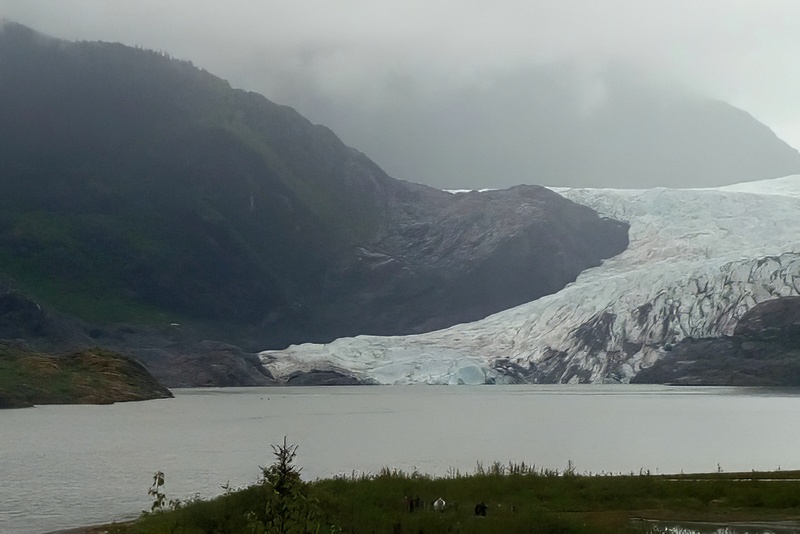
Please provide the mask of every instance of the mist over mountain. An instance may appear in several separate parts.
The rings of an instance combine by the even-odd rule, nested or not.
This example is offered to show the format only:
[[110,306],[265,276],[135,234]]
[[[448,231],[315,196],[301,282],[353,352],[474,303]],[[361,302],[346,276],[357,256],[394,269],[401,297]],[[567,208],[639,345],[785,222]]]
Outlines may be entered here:
[[[366,334],[389,335],[422,333],[481,319],[491,314],[553,294],[589,294],[574,282],[583,271],[627,250],[630,213],[586,201],[577,190],[558,193],[534,184],[502,190],[453,194],[391,177],[363,153],[347,146],[331,130],[255,93],[232,89],[226,81],[166,54],[102,42],[70,42],[47,37],[21,25],[6,23],[0,34],[0,280],[7,280],[0,320],[6,332],[22,332],[44,346],[97,344],[127,350],[171,386],[256,384],[276,379],[303,382],[354,380],[332,366],[328,375],[298,366],[299,377],[267,355],[269,371],[262,369],[251,351]],[[535,181],[601,176],[610,183],[634,177],[678,177],[698,187],[709,175],[758,177],[791,172],[798,154],[750,116],[725,104],[654,90],[624,73],[608,74],[589,91],[575,93],[575,85],[560,83],[576,73],[555,67],[521,77],[533,93],[514,82],[454,94],[449,107],[432,108],[422,101],[419,112],[439,113],[424,129],[405,132],[430,158],[410,158],[432,169],[439,151],[428,141],[444,124],[452,155],[460,153],[462,178],[484,172],[512,183],[523,181],[491,158],[495,147],[551,166]],[[448,340],[425,356],[448,368],[434,372],[468,382],[485,373],[458,340]],[[370,125],[366,133],[401,135],[416,119],[398,114]],[[417,349],[403,341],[387,377],[419,363]],[[562,381],[560,362],[544,353],[535,370]],[[516,145],[489,135],[499,125],[516,130]],[[691,196],[655,192],[656,205],[669,197],[676,210]],[[499,111],[509,102],[537,101],[513,114]],[[343,339],[334,348],[349,344],[369,363],[359,341]],[[602,275],[592,285],[602,298],[610,289]],[[495,370],[505,362],[502,349],[490,358]],[[353,351],[340,351],[350,365]],[[548,332],[563,342],[560,328]]]
[[[360,152],[343,144],[329,128],[312,124],[293,109],[273,103],[258,94],[232,89],[226,81],[166,54],[102,42],[71,42],[49,38],[21,25],[5,23],[0,38],[0,275],[43,304],[93,324],[145,324],[174,332],[197,328],[199,340],[218,335],[248,347],[283,346],[289,343],[330,340],[343,335],[415,333],[475,319],[561,289],[586,268],[625,249],[628,227],[536,185],[502,191],[456,195],[392,178]],[[102,327],[88,333],[96,339],[132,339],[131,330]],[[139,336],[149,343],[154,331]]]
[[290,97],[291,85],[285,86],[285,96],[308,116],[334,128],[346,142],[359,147],[392,175],[444,188],[500,188],[525,183],[559,186],[635,188],[664,187],[709,187],[777,177],[800,172],[800,154],[745,111],[718,100],[704,97],[616,63],[590,69],[571,62],[532,65],[512,71],[489,72],[448,92],[421,85],[418,81],[401,78],[385,90],[388,96],[365,101],[342,94],[315,93],[307,87]]

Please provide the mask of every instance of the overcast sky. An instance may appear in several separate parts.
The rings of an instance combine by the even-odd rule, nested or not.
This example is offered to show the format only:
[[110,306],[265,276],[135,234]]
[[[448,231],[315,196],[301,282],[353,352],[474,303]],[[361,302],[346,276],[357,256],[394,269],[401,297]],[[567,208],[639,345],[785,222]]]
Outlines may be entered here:
[[324,122],[357,148],[352,121],[345,117],[357,104],[362,110],[380,109],[405,98],[433,99],[521,72],[535,65],[568,60],[578,65],[588,78],[610,60],[621,60],[642,67],[664,82],[706,93],[748,111],[795,148],[800,146],[800,4],[797,0],[499,0],[235,0],[217,1],[193,0],[69,0],[0,0],[0,16],[32,27],[47,34],[72,40],[105,40],[165,51],[231,81],[232,86],[256,91],[279,103],[292,105],[314,122]]

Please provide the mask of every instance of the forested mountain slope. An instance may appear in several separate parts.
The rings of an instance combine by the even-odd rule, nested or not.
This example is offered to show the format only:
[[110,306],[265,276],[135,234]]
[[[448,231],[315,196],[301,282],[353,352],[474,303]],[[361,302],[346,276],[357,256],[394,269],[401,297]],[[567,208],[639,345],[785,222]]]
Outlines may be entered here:
[[110,43],[66,41],[50,38],[11,22],[0,28],[0,274],[36,301],[94,325],[94,340],[104,341],[115,323],[193,329],[195,339],[221,338],[250,348],[279,347],[302,341],[328,341],[343,335],[414,333],[478,318],[561,289],[583,270],[625,249],[628,227],[534,185],[487,193],[454,194],[391,178],[361,153],[343,144],[334,133],[257,94],[232,89],[224,80],[164,54]]

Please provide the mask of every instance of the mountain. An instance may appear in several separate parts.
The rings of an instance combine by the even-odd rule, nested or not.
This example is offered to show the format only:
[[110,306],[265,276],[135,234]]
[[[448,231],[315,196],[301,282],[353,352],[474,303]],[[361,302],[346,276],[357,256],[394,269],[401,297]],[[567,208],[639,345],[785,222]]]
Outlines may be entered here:
[[[626,249],[628,225],[605,218],[540,186],[522,186],[505,191],[455,194],[391,178],[361,152],[344,145],[334,133],[259,95],[231,88],[226,82],[188,63],[158,53],[109,43],[60,41],[8,22],[0,31],[0,274],[19,295],[9,329],[30,330],[19,318],[37,317],[30,306],[77,318],[86,327],[72,337],[115,348],[125,344],[171,385],[213,384],[219,378],[194,376],[187,384],[162,361],[182,361],[202,340],[215,339],[251,349],[333,339],[344,335],[415,333],[476,319],[558,290],[587,268]],[[243,357],[236,347],[224,345],[202,348],[210,359]],[[245,368],[246,381],[269,380]]]
[[488,72],[448,92],[406,83],[386,88],[391,98],[372,98],[369,107],[345,97],[313,96],[308,88],[301,92],[306,97],[296,104],[309,116],[334,128],[348,142],[356,145],[393,175],[444,188],[500,188],[528,182],[553,186],[633,188],[672,187],[711,187],[800,173],[800,154],[750,114],[727,103],[679,89],[618,64],[592,69],[559,61],[504,71]]
[[418,336],[346,338],[327,345],[303,345],[262,353],[262,361],[277,379],[309,369],[337,371],[365,382],[396,383],[475,383],[496,382],[577,383],[647,381],[701,384],[797,385],[800,381],[800,359],[796,346],[800,309],[800,274],[800,219],[800,176],[794,176],[710,189],[653,189],[645,190],[577,189],[559,190],[568,198],[630,224],[630,245],[626,251],[581,274],[576,281],[558,292],[476,322]]

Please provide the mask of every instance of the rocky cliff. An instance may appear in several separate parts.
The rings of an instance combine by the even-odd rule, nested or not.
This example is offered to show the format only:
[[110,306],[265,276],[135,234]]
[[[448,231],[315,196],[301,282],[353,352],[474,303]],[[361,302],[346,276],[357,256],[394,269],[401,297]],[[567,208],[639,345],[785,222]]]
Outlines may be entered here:
[[738,321],[732,334],[720,337],[694,339],[686,338],[670,348],[668,352],[651,366],[638,373],[631,381],[637,383],[664,383],[689,385],[797,386],[800,382],[800,296],[790,296],[766,300],[750,308]]
[[332,332],[341,337],[342,332],[392,334],[425,332],[483,318],[492,313],[518,305],[557,291],[574,280],[584,270],[624,250],[628,243],[627,224],[598,216],[595,212],[539,186],[518,186],[507,190],[443,194],[420,188],[413,196],[386,204],[386,221],[371,240],[341,256],[335,268],[326,277],[326,286],[314,307],[322,312],[317,320],[323,322],[336,318]]

